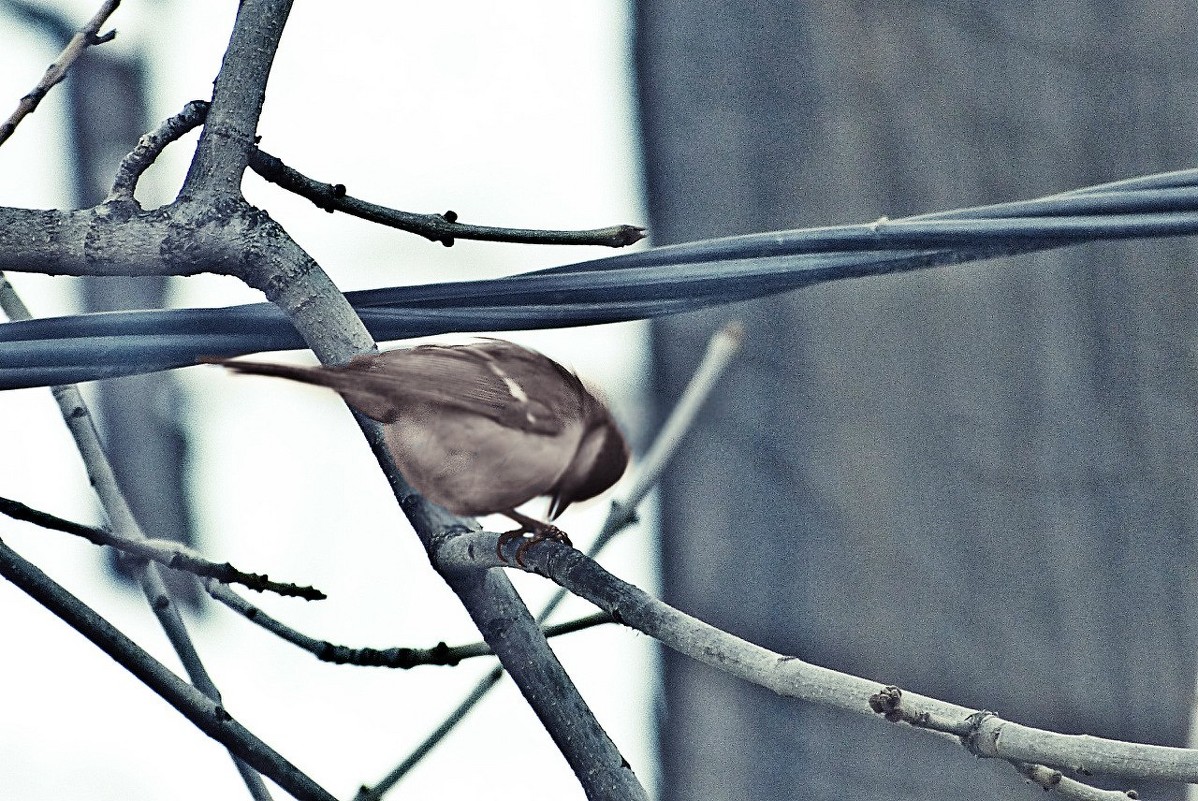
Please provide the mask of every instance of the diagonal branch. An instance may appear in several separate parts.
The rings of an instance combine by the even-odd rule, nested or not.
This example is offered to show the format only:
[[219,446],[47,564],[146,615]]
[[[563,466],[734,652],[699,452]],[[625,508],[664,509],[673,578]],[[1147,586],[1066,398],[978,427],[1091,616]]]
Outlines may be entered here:
[[[253,769],[261,771],[298,799],[317,801],[334,801],[331,795],[240,724],[213,698],[183,681],[97,613],[0,541],[0,575],[19,588],[78,631],[164,699],[201,730],[233,752],[242,754]],[[255,794],[256,799],[270,796]]]
[[56,59],[47,69],[41,80],[31,91],[21,98],[16,109],[5,122],[0,123],[0,146],[9,139],[24,118],[33,113],[51,89],[65,78],[70,68],[82,55],[88,47],[110,41],[115,37],[115,31],[111,31],[101,36],[97,35],[100,28],[120,4],[120,0],[106,0],[96,13],[73,37]]
[[[732,321],[710,337],[705,354],[690,381],[642,459],[637,464],[629,487],[618,501],[613,501],[607,519],[586,555],[595,558],[614,537],[635,521],[636,509],[647,494],[658,482],[686,435],[692,428],[704,403],[740,348],[744,335],[742,323]],[[354,801],[376,801],[392,788],[465,718],[469,711],[497,685],[504,673],[503,667],[496,667],[479,681],[475,687],[405,759],[376,784],[359,790]],[[535,618],[542,625],[566,598],[567,591],[559,588]]]
[[[502,570],[471,574],[441,574],[457,595],[484,638],[510,672],[520,690],[575,773],[589,799],[641,799],[648,798],[629,766],[589,709],[547,643],[542,632]],[[354,356],[375,350],[372,339],[348,302],[319,267],[291,238],[280,232],[271,251],[262,253],[256,265],[248,265],[242,279],[265,292],[268,298],[283,310],[323,363],[344,363]],[[392,461],[379,424],[354,413],[401,506],[427,551],[432,554],[441,539],[479,528],[474,520],[456,517],[424,500],[404,479]]]
[[206,123],[179,197],[186,200],[209,191],[213,197],[239,197],[241,181],[248,161],[265,97],[267,81],[292,4],[291,0],[245,0],[239,5],[231,39],[215,82],[212,102]]

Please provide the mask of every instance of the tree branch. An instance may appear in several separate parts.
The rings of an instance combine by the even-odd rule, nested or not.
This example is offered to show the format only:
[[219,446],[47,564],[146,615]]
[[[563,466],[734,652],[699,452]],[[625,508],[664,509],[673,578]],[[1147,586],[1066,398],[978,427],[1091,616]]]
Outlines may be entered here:
[[[0,575],[29,595],[87,638],[176,709],[198,728],[236,754],[255,770],[259,770],[297,798],[315,801],[334,801],[334,797],[240,724],[214,699],[183,681],[98,614],[0,541]],[[36,653],[36,649],[27,649],[26,653]]]
[[[1085,735],[1067,735],[1012,723],[990,712],[975,710],[808,663],[797,657],[778,654],[716,628],[678,610],[619,579],[580,552],[559,543],[543,541],[523,554],[526,571],[540,574],[611,614],[615,620],[653,637],[674,650],[737,677],[785,696],[863,714],[938,734],[954,736],[973,755],[1021,764],[1044,765],[1080,772],[1193,783],[1198,781],[1198,750],[1124,742]],[[446,573],[473,572],[499,566],[514,567],[515,543],[508,543],[504,562],[495,554],[498,534],[474,532],[444,539],[434,556],[435,562]]]
[[179,200],[186,200],[208,191],[213,198],[240,197],[240,185],[252,147],[265,97],[267,81],[292,4],[291,0],[244,0],[239,5],[231,39],[215,82],[211,107],[194,157],[179,196]]
[[[438,666],[454,666],[467,659],[495,654],[485,642],[450,647],[444,641],[430,648],[397,647],[378,649],[368,647],[353,648],[310,637],[277,620],[214,579],[205,582],[205,588],[211,597],[252,622],[289,643],[310,653],[322,661],[357,666],[408,669],[423,665]],[[571,621],[542,628],[544,635],[548,638],[576,632],[614,621],[607,613],[596,613]]]
[[[576,774],[589,799],[643,799],[647,797],[630,768],[589,709],[547,643],[534,619],[502,571],[469,574],[442,575],[458,596],[488,644],[513,675],[517,685]],[[243,280],[260,289],[283,310],[323,363],[344,363],[355,355],[375,351],[373,341],[350,305],[315,262],[280,229],[272,249],[248,258]],[[378,423],[354,414],[403,509],[429,554],[435,551],[438,540],[478,528],[475,521],[457,517],[425,501],[401,476],[391,459]]]
[[448,211],[443,214],[421,214],[391,209],[348,196],[345,185],[320,183],[291,168],[274,156],[256,148],[250,152],[249,167],[265,179],[309,200],[319,208],[329,212],[339,211],[370,221],[420,235],[432,241],[451,247],[456,238],[511,243],[563,245],[600,245],[616,248],[628,246],[645,238],[645,228],[626,224],[597,229],[574,231],[521,229],[464,224],[459,222],[456,213]]
[[142,136],[134,150],[125,156],[118,167],[112,189],[107,200],[132,202],[136,186],[140,178],[166,147],[205,121],[210,104],[205,101],[196,100],[189,103],[177,114],[164,121],[153,131]]
[[17,501],[0,496],[0,513],[46,528],[78,536],[96,545],[111,547],[131,556],[152,561],[169,568],[225,583],[241,584],[252,590],[308,600],[323,600],[328,596],[314,588],[272,581],[264,574],[253,574],[240,571],[228,563],[218,564],[206,559],[196,552],[175,540],[161,539],[128,539],[106,529],[80,524],[37,510]]
[[120,4],[120,0],[106,0],[97,12],[74,36],[52,64],[47,69],[39,83],[28,93],[21,98],[16,109],[5,122],[0,123],[0,146],[9,139],[23,119],[34,112],[40,103],[53,87],[63,80],[72,66],[89,46],[101,44],[112,40],[115,36],[115,31],[111,31],[101,36],[97,36],[99,29]]

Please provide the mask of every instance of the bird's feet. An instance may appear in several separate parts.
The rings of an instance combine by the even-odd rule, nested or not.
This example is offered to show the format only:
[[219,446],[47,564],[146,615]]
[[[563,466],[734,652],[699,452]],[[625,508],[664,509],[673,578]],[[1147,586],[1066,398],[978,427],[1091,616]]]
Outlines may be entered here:
[[[523,557],[529,548],[536,544],[547,540],[572,546],[572,542],[566,533],[556,526],[529,517],[513,510],[503,513],[520,524],[520,528],[499,534],[496,552],[500,560],[507,562],[502,552],[505,545],[517,539],[524,540],[517,548],[515,554],[515,563],[521,567],[525,567]],[[529,533],[533,536],[524,536]]]

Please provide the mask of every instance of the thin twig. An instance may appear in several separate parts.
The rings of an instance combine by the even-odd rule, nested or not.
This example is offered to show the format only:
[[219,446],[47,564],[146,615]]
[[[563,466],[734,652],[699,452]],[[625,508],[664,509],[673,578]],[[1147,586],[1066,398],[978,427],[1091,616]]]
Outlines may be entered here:
[[[629,488],[620,501],[613,501],[608,517],[586,554],[593,559],[621,531],[636,520],[635,509],[660,478],[685,436],[693,426],[704,403],[742,344],[745,328],[738,322],[731,322],[715,333],[709,341],[704,355],[693,376],[642,460],[638,463]],[[398,765],[374,786],[361,788],[354,801],[377,801],[464,719],[471,709],[497,684],[504,674],[503,667],[497,667],[480,680],[468,696]],[[568,592],[559,588],[536,617],[537,622],[543,624],[564,599]]]
[[[93,643],[170,704],[201,730],[233,752],[244,754],[247,761],[297,798],[315,801],[333,801],[334,797],[240,724],[214,699],[183,681],[104,618],[0,541],[0,575],[33,598]],[[37,648],[27,648],[24,653],[28,656],[37,654]],[[17,651],[11,650],[8,658],[15,658]]]
[[421,742],[385,779],[375,786],[361,786],[352,801],[377,801],[401,778],[419,763],[442,740],[452,731],[485,696],[504,673],[503,668],[495,668],[484,680],[480,682],[468,696],[444,719],[442,723]]
[[[271,633],[329,663],[368,667],[407,669],[425,665],[454,666],[467,659],[494,654],[492,650],[484,641],[452,647],[443,642],[429,648],[394,647],[381,649],[367,647],[353,648],[310,637],[279,621],[222,584],[210,580],[205,582],[205,588],[211,597]],[[613,622],[612,617],[603,611],[541,629],[547,638],[558,636]]]
[[[73,385],[52,386],[52,393],[84,463],[89,479],[114,530],[127,539],[147,539],[130,508],[104,452],[93,418],[78,388]],[[149,561],[137,572],[141,588],[146,600],[196,688],[219,706],[221,702],[219,691],[201,661],[176,605],[173,601],[156,564]],[[5,276],[0,272],[0,308],[11,320],[31,319],[30,312]],[[235,765],[254,801],[268,801],[271,796],[261,776],[244,760],[230,751]]]
[[0,497],[0,514],[35,524],[41,527],[74,535],[100,546],[108,546],[135,557],[152,561],[169,568],[190,573],[202,578],[211,578],[220,582],[241,584],[252,590],[308,600],[323,600],[328,596],[314,588],[272,581],[264,574],[245,573],[227,563],[219,564],[208,560],[193,550],[173,540],[157,539],[130,539],[103,528],[85,525],[38,510],[11,499]]
[[1129,801],[1140,797],[1136,791],[1105,790],[1065,776],[1058,770],[1041,765],[1015,762],[1012,766],[1030,781],[1047,791],[1053,791],[1066,798],[1075,801]]
[[486,241],[531,244],[572,245],[597,245],[618,248],[628,246],[644,238],[645,228],[626,224],[597,229],[572,231],[525,229],[472,225],[458,222],[456,212],[450,211],[440,214],[422,214],[397,210],[367,202],[348,195],[345,185],[320,183],[290,167],[274,156],[256,148],[250,152],[249,167],[263,178],[312,201],[317,207],[329,212],[340,211],[366,220],[413,233],[449,247],[457,238]]
[[65,78],[70,68],[79,58],[88,47],[110,41],[115,37],[115,31],[110,31],[102,36],[97,35],[100,28],[120,4],[120,0],[106,0],[97,12],[73,37],[57,58],[47,69],[39,83],[19,101],[16,109],[4,123],[0,123],[0,146],[9,139],[24,118],[35,111],[39,104],[53,87]]
[[[635,520],[635,509],[658,482],[687,434],[693,426],[703,405],[741,347],[745,335],[744,326],[737,320],[725,325],[711,337],[699,366],[633,475],[632,481],[619,504],[614,502],[608,519],[587,554],[592,557],[596,556],[613,536]],[[542,614],[547,616],[559,601],[549,603]]]

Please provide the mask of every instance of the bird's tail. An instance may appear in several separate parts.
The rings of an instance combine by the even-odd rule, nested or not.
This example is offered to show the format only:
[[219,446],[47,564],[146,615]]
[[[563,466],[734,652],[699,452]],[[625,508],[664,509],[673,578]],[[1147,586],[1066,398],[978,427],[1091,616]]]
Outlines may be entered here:
[[201,363],[220,365],[239,373],[277,377],[329,388],[341,394],[347,403],[370,418],[383,423],[393,422],[399,412],[395,399],[383,383],[367,375],[353,365],[339,367],[290,365],[275,363],[241,361],[221,357],[201,356],[197,361]]
[[272,363],[239,361],[227,358],[210,356],[200,356],[197,361],[201,363],[218,365],[223,366],[235,372],[277,377],[324,386],[330,386],[328,376],[322,375],[320,368]]

